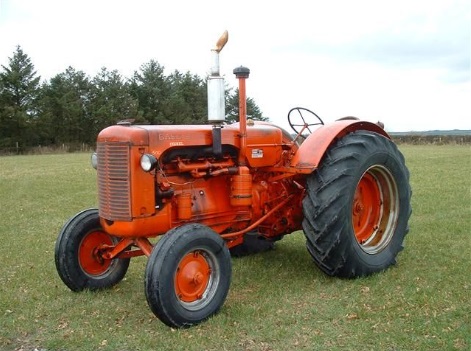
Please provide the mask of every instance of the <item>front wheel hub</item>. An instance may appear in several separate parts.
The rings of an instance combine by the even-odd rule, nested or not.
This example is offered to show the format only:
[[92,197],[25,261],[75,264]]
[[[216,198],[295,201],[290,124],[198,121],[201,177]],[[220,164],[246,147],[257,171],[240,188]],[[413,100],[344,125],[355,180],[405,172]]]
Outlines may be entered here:
[[177,268],[175,279],[175,283],[176,293],[180,300],[187,302],[193,302],[203,297],[203,295],[207,288],[211,275],[211,269],[209,264],[205,257],[201,252],[195,251],[184,256]]
[[90,276],[97,276],[106,273],[111,264],[111,260],[104,260],[99,249],[105,245],[113,246],[113,241],[109,235],[101,231],[93,231],[86,235],[81,242],[78,251],[78,258],[80,266],[84,272],[86,274]]

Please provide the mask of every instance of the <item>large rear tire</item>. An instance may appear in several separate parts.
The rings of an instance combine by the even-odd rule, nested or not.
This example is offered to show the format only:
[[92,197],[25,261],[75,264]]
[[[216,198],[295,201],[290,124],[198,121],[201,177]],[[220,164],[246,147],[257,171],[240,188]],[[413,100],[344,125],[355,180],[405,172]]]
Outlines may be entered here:
[[106,233],[101,226],[97,209],[87,209],[77,214],[68,221],[62,228],[55,245],[55,261],[57,272],[64,283],[73,291],[80,291],[85,289],[96,290],[110,287],[121,281],[124,277],[129,267],[130,259],[121,259],[117,258],[110,260],[102,259],[99,253],[100,246],[105,245],[114,245],[118,242],[117,238]]
[[307,241],[307,248],[318,267],[328,275],[349,278],[369,275],[383,270],[396,263],[396,256],[403,248],[403,240],[409,229],[408,222],[411,213],[409,175],[403,156],[391,140],[375,133],[364,131],[358,131],[347,135],[330,147],[323,159],[320,166],[307,180],[307,194],[303,201],[303,209],[304,215],[303,228]]
[[209,227],[199,224],[187,224],[171,230],[160,239],[154,248],[147,262],[145,277],[145,291],[148,304],[155,315],[163,322],[169,326],[178,328],[198,324],[218,312],[225,300],[229,289],[231,278],[231,257],[228,249],[223,239]]

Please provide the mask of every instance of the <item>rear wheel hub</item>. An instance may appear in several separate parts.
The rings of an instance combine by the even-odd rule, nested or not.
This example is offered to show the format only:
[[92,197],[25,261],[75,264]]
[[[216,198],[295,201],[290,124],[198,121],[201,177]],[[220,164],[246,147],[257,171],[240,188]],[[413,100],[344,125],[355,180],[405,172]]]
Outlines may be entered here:
[[370,254],[378,253],[386,247],[393,236],[396,225],[398,213],[398,191],[393,177],[387,169],[378,165],[371,167],[364,173],[357,186],[353,200],[352,211],[352,221],[355,237],[362,250]]

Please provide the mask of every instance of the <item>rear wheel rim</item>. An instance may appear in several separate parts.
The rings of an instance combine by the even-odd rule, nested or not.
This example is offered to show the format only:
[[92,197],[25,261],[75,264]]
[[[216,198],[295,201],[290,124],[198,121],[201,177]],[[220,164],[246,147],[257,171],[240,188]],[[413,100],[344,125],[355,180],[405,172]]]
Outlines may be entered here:
[[210,252],[201,249],[197,249],[185,254],[178,264],[175,274],[175,292],[179,302],[183,307],[189,310],[199,310],[209,304],[216,293],[220,278],[220,273],[217,261],[214,255]]
[[397,186],[393,176],[384,166],[376,165],[369,168],[362,176],[357,185],[352,206],[352,221],[355,238],[362,250],[369,254],[375,254],[381,251],[388,245],[392,238],[397,224],[399,203],[399,198]]
[[80,266],[84,273],[90,276],[96,277],[105,274],[109,269],[111,264],[111,260],[106,260],[101,257],[99,250],[104,245],[113,246],[113,241],[109,235],[101,231],[92,231],[85,236],[79,245],[78,256]]

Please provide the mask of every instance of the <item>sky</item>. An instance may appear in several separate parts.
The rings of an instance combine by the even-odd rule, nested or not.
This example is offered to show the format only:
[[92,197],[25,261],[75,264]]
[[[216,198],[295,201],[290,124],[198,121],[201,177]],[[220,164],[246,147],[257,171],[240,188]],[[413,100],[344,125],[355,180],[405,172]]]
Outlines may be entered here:
[[47,80],[71,67],[93,77],[103,67],[117,71],[127,79],[144,64],[154,60],[164,67],[167,74],[176,70],[206,77],[211,65],[211,50],[224,30],[229,31],[229,40],[220,55],[221,72],[228,87],[238,87],[232,70],[242,64],[251,70],[247,85],[247,95],[255,100],[265,117],[284,128],[288,128],[287,115],[292,107],[305,107],[315,112],[327,123],[345,116],[355,116],[373,122],[382,121],[387,131],[416,131],[442,129],[471,129],[471,0],[399,0],[391,1],[369,0],[291,0],[287,1],[225,0],[175,0],[171,1],[145,0],[0,0],[0,65],[7,66],[18,44],[30,58],[42,80]]

